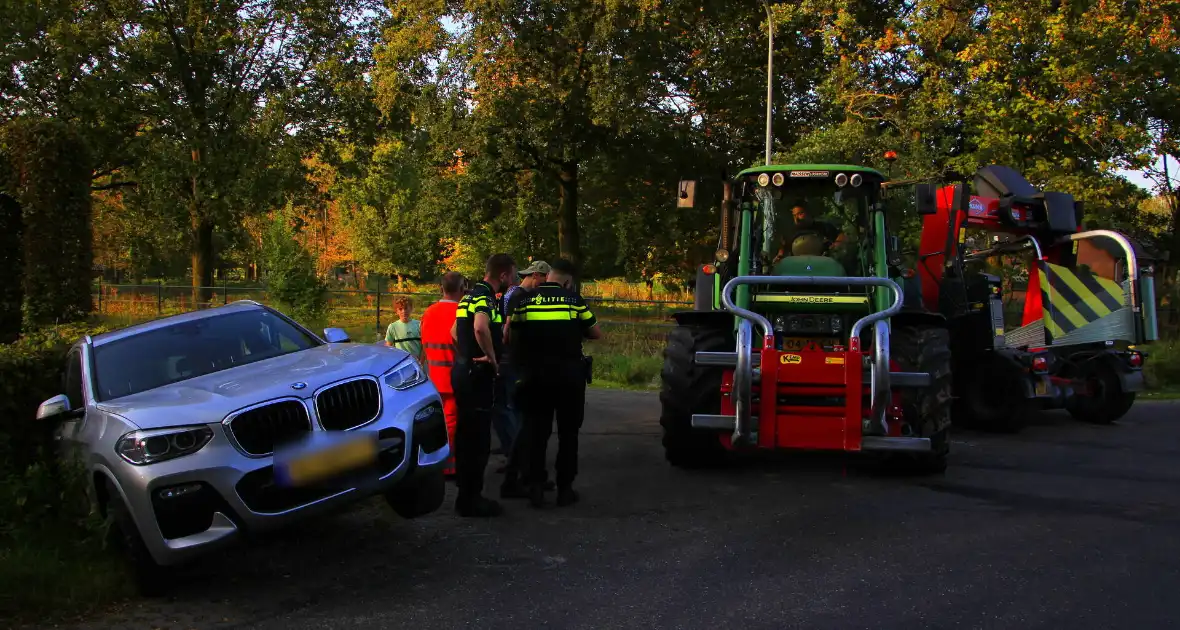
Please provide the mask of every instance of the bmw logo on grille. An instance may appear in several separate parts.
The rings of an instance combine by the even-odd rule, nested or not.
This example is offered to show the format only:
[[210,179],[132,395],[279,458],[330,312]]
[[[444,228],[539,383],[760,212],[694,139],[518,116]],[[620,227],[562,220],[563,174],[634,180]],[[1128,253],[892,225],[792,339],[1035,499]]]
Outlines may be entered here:
[[296,382],[291,385],[292,388],[296,390],[301,390],[307,387],[307,384],[303,382]]

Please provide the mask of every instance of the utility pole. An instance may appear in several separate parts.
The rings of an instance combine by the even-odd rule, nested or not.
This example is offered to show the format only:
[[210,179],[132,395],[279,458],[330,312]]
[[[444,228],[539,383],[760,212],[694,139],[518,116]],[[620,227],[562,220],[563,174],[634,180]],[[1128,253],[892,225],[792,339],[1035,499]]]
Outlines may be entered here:
[[765,162],[768,167],[772,160],[772,109],[773,87],[773,65],[774,33],[773,16],[770,8],[772,4],[785,4],[788,0],[767,0],[763,3],[768,19],[768,43],[767,76],[766,119],[765,146]]
[[765,144],[765,162],[768,167],[771,163],[772,153],[772,106],[773,84],[773,45],[774,31],[773,20],[769,1],[764,6],[768,19],[768,43],[767,76],[766,119]]

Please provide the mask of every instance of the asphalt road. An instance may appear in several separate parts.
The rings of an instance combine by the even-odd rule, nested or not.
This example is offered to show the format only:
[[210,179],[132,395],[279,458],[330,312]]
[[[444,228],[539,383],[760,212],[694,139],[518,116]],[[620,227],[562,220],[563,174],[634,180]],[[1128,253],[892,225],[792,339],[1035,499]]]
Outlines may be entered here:
[[458,519],[451,510],[454,488],[443,511],[413,522],[399,520],[377,500],[347,513],[306,524],[264,545],[233,550],[187,570],[177,595],[169,600],[130,603],[79,628],[256,628],[282,630],[313,628],[717,628],[1021,628],[1160,628],[1180,626],[1174,603],[1180,580],[1180,404],[1142,402],[1117,426],[1085,426],[1062,414],[1049,414],[1015,437],[959,432],[946,476],[919,478],[886,476],[837,456],[771,457],[730,470],[689,473],[666,465],[659,442],[657,398],[648,393],[592,391],[582,448],[582,504],[537,512],[521,502],[509,502],[507,517],[491,521]]

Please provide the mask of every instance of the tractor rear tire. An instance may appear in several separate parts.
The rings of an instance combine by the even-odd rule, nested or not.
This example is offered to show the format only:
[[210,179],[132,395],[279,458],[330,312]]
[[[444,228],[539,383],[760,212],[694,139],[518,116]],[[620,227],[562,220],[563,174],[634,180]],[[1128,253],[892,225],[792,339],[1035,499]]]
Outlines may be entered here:
[[1091,360],[1082,365],[1078,378],[1087,381],[1090,390],[1098,393],[1092,396],[1075,397],[1072,404],[1068,406],[1068,411],[1075,419],[1094,424],[1111,424],[1124,416],[1131,409],[1136,397],[1136,392],[1124,392],[1120,380],[1114,368],[1104,362],[1097,360]]
[[947,463],[953,394],[950,341],[949,331],[944,327],[924,325],[894,327],[891,338],[891,356],[898,364],[901,371],[928,373],[931,377],[931,384],[925,388],[902,388],[902,406],[905,417],[918,437],[930,438],[932,451],[910,457],[905,467],[919,474],[937,474],[945,471]]
[[667,461],[673,466],[683,468],[704,468],[718,465],[724,461],[726,453],[716,432],[693,429],[691,424],[692,414],[720,414],[722,369],[716,367],[698,366],[694,362],[695,353],[700,351],[717,352],[733,351],[735,342],[733,334],[726,330],[701,326],[679,325],[669,333],[664,353],[665,361],[662,371],[661,408],[661,425],[663,429],[663,444]]

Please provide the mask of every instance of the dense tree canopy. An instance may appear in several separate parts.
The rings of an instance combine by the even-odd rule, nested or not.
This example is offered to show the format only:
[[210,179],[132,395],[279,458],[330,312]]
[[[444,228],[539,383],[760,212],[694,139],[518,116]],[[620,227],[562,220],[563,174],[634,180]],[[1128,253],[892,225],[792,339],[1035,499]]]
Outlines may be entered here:
[[[1180,258],[1176,186],[1180,0],[965,0],[805,0],[795,3],[659,0],[321,0],[293,3],[270,0],[142,0],[25,2],[0,0],[0,123],[16,117],[44,117],[72,126],[91,149],[96,263],[134,278],[188,275],[194,287],[211,286],[215,268],[266,274],[266,240],[290,232],[324,277],[347,271],[424,279],[446,266],[474,273],[482,256],[502,249],[522,258],[570,257],[591,277],[685,280],[716,244],[717,181],[762,160],[768,26],[774,26],[773,131],[777,160],[847,162],[875,166],[900,179],[958,180],[985,164],[1002,163],[1021,169],[1034,183],[1067,191],[1086,201],[1091,225],[1121,228]],[[705,203],[692,210],[675,208],[675,182],[684,176],[700,179]],[[1123,170],[1147,171],[1158,189],[1141,191],[1118,175]],[[886,149],[900,154],[891,166],[880,159]],[[283,231],[271,229],[274,216],[286,216]]]

